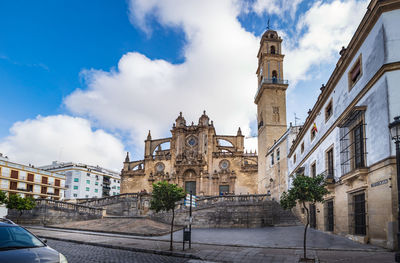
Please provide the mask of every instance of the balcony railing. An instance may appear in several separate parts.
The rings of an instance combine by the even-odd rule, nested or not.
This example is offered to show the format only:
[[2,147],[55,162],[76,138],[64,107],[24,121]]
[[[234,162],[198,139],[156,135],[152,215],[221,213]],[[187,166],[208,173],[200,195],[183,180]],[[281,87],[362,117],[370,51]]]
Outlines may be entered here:
[[258,87],[257,94],[256,92],[255,99],[256,99],[263,84],[275,84],[284,85],[288,85],[288,80],[285,80],[277,78],[270,78],[272,79],[266,78],[262,78]]
[[260,81],[260,85],[265,84],[281,84],[288,85],[288,80],[286,80],[275,78],[267,79],[269,78],[263,78],[261,82]]

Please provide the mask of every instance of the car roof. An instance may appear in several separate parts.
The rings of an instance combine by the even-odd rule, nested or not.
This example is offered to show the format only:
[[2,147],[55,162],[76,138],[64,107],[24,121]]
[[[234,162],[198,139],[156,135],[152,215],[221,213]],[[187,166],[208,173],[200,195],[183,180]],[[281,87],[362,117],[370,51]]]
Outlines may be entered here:
[[12,221],[8,219],[4,218],[0,218],[0,226],[19,226]]

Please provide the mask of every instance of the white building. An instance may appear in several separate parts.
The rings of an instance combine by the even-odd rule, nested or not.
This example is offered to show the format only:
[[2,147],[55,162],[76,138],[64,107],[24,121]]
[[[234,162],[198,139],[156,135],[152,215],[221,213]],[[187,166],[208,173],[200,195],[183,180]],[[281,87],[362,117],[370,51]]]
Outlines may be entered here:
[[74,163],[70,162],[66,163],[60,162],[54,162],[50,165],[42,166],[41,169],[55,172],[63,174],[66,176],[66,185],[67,189],[65,193],[65,198],[68,199],[93,198],[99,198],[107,196],[118,195],[120,192],[120,174],[116,172],[97,166],[92,166],[79,163]]
[[301,170],[306,175],[325,174],[330,183],[328,187],[330,193],[326,198],[325,203],[312,208],[312,223],[316,228],[348,236],[353,239],[393,248],[396,242],[395,234],[397,227],[397,199],[395,146],[391,139],[388,125],[400,113],[400,1],[380,1],[372,0],[365,15],[348,46],[340,52],[341,56],[334,71],[325,86],[321,87],[321,93],[288,154],[288,168],[290,176]]

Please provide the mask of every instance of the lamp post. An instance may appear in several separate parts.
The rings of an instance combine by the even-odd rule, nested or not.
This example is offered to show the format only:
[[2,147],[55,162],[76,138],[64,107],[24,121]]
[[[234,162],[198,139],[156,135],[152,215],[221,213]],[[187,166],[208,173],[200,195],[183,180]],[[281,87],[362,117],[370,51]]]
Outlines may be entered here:
[[395,258],[396,262],[400,262],[400,116],[396,116],[398,117],[395,117],[393,122],[389,124],[389,127],[392,139],[395,142],[396,146],[396,157],[397,175],[397,179],[398,209],[398,222],[397,243],[397,251],[395,255]]

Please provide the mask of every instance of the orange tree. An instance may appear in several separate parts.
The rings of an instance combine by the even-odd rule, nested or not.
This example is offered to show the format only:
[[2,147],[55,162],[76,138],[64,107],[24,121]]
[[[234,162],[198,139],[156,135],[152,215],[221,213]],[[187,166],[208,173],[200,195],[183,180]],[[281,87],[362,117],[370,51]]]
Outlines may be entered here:
[[172,210],[171,230],[170,239],[170,250],[173,251],[173,234],[174,216],[174,212],[176,205],[176,203],[185,197],[185,193],[183,189],[174,184],[170,184],[165,181],[159,181],[161,182],[154,183],[153,186],[152,198],[150,204],[150,209],[154,210],[157,212],[164,211],[168,212],[168,211]]
[[290,209],[296,206],[296,203],[298,203],[306,210],[307,219],[304,231],[304,238],[303,242],[304,250],[304,259],[306,259],[306,241],[307,229],[309,225],[310,217],[309,209],[306,207],[306,203],[314,204],[318,202],[323,202],[323,196],[330,192],[325,188],[326,184],[325,179],[323,175],[319,175],[314,177],[305,176],[301,174],[295,176],[292,184],[292,188],[289,189],[287,193],[283,191],[280,201],[281,206],[285,209]]

